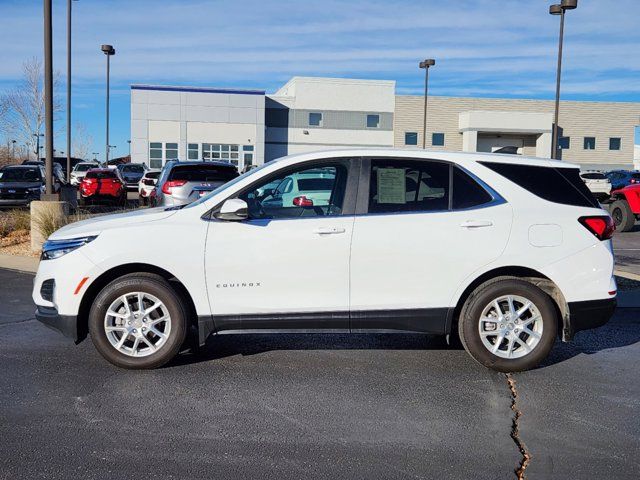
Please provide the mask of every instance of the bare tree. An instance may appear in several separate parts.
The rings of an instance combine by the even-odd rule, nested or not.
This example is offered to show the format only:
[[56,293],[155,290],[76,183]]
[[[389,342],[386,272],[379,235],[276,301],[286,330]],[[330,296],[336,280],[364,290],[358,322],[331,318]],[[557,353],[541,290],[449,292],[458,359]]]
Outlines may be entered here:
[[93,146],[94,140],[92,135],[88,133],[85,125],[80,123],[74,125],[74,132],[72,137],[73,139],[71,152],[74,157],[84,159],[88,159]]
[[[10,91],[0,97],[0,128],[7,137],[17,140],[21,144],[27,144],[31,152],[38,156],[36,145],[38,141],[36,135],[42,134],[44,129],[45,109],[43,81],[44,77],[42,62],[34,57],[23,64],[23,74],[20,83]],[[61,111],[61,105],[57,97],[54,93],[54,116]],[[54,79],[54,92],[59,84],[59,75],[55,74]]]

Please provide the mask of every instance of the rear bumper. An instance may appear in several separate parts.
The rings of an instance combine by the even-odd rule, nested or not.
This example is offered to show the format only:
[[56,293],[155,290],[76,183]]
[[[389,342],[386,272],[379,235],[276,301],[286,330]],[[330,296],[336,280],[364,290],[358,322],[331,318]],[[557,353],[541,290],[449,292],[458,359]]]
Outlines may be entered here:
[[616,298],[611,298],[607,299],[571,302],[568,303],[569,309],[569,320],[565,325],[563,335],[563,339],[570,340],[576,332],[599,327],[607,323],[614,313],[616,306]]
[[74,342],[78,343],[79,337],[77,321],[77,317],[75,316],[60,315],[55,307],[49,307],[38,306],[35,315],[36,319],[48,327],[61,333],[66,337],[71,338]]

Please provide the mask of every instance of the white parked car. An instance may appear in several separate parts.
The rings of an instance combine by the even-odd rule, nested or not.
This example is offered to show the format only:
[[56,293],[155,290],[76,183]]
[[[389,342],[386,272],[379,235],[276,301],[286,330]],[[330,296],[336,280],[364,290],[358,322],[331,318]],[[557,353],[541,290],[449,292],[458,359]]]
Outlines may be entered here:
[[154,191],[161,172],[161,169],[149,169],[145,171],[145,172],[138,185],[139,200],[141,204],[146,205],[149,203],[149,198],[152,192]]
[[98,168],[101,166],[95,162],[78,162],[73,168],[70,174],[70,182],[73,186],[77,186],[81,183],[85,176],[88,171],[92,169]]
[[[578,167],[563,162],[499,154],[468,154],[376,149],[303,154],[278,159],[232,180],[187,206],[122,213],[71,224],[55,232],[45,243],[33,291],[39,320],[79,342],[89,334],[100,353],[109,361],[124,368],[155,368],[171,360],[185,344],[188,332],[195,332],[201,345],[211,333],[267,331],[409,331],[443,335],[459,335],[468,353],[481,364],[499,371],[517,371],[535,367],[546,357],[558,336],[567,342],[578,331],[607,323],[616,305],[616,288],[611,240],[613,222],[580,180]],[[263,203],[265,187],[295,175],[332,180],[323,183],[328,201],[321,205]],[[298,196],[313,196],[298,185]]]
[[611,189],[611,181],[602,172],[592,171],[580,172],[580,177],[597,200],[602,201],[610,197]]

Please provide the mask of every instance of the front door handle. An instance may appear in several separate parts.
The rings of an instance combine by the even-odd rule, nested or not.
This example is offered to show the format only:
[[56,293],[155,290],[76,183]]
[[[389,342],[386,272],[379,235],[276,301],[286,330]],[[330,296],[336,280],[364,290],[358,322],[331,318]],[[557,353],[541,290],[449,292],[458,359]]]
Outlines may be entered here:
[[314,233],[319,235],[340,234],[345,232],[346,231],[344,228],[334,227],[320,227],[316,229],[315,228]]
[[461,227],[468,228],[475,228],[488,227],[493,225],[494,224],[490,221],[482,220],[469,220],[460,224]]

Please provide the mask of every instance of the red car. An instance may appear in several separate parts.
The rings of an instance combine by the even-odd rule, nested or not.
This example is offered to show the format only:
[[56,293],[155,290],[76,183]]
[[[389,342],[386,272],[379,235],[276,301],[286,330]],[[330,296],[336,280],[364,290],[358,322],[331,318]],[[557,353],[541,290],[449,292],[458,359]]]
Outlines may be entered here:
[[80,185],[81,203],[85,204],[101,200],[107,200],[124,205],[127,199],[127,193],[125,184],[116,169],[91,169],[86,174]]
[[640,184],[635,183],[611,192],[611,202],[608,206],[612,217],[615,223],[617,230],[623,232],[631,230],[635,226],[636,219],[640,217]]

